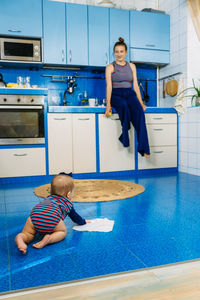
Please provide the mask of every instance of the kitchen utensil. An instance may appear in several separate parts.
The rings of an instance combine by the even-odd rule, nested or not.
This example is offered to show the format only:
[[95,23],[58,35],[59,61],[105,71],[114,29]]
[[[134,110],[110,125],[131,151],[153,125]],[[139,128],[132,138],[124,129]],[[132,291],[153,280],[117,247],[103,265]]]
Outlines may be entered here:
[[1,73],[0,76],[0,87],[5,87],[6,85],[3,79],[3,75]]
[[178,84],[177,80],[169,80],[165,85],[165,90],[168,95],[172,96],[172,97],[176,95],[178,90]]
[[165,98],[165,80],[163,80],[163,98]]
[[148,84],[146,80],[145,82],[145,102],[148,102],[150,97],[149,98],[148,91]]
[[145,81],[145,91],[142,84],[141,81],[139,85],[141,88],[143,96],[142,99],[145,103],[149,101],[148,89],[147,85],[147,81]]

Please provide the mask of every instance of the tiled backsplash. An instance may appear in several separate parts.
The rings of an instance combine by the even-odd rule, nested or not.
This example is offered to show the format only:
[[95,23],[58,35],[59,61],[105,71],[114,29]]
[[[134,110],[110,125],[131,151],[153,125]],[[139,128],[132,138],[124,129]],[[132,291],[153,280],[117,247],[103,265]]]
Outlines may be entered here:
[[[56,105],[63,104],[63,97],[64,93],[67,88],[67,82],[53,82],[51,77],[46,77],[42,75],[54,75],[71,76],[77,73],[78,76],[83,77],[90,77],[88,78],[76,78],[76,82],[77,86],[73,94],[67,94],[68,105],[80,105],[80,100],[79,95],[86,91],[89,98],[98,98],[101,105],[106,95],[106,91],[105,76],[104,69],[99,73],[94,73],[91,71],[78,70],[78,71],[67,70],[57,69],[35,69],[31,70],[27,69],[9,68],[2,68],[0,72],[3,76],[4,81],[7,83],[9,82],[16,83],[17,76],[30,76],[31,85],[37,85],[42,88],[48,88],[48,105]],[[148,106],[157,106],[157,87],[156,80],[152,81],[148,81],[148,93],[150,97],[149,102],[145,104]],[[146,78],[151,79],[156,79],[157,74],[156,72],[156,68],[145,68],[137,67],[137,73],[138,79]],[[93,77],[100,77],[103,79],[96,79]],[[142,82],[145,89],[145,81],[142,81]],[[54,103],[56,99],[57,103]]]

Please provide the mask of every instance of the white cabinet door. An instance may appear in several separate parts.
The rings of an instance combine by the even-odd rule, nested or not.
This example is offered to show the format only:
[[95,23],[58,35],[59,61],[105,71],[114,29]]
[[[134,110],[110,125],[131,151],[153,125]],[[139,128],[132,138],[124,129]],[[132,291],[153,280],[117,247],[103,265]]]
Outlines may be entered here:
[[166,168],[177,167],[177,114],[170,114],[160,113],[162,114],[152,113],[153,114],[146,113],[145,116],[148,134],[150,149],[150,154],[151,152],[150,158],[147,159],[138,155],[138,169],[147,169]]
[[163,113],[145,113],[145,116],[146,124],[177,124],[177,115],[175,113],[171,114]]
[[80,114],[73,114],[73,171],[76,173],[83,173],[96,172],[96,137],[95,114],[86,114],[82,113]]
[[12,177],[27,176],[31,176],[46,175],[46,165],[45,152],[45,148],[17,148],[15,149],[1,149],[0,152],[0,177]]
[[72,144],[72,114],[52,113],[48,113],[48,145],[49,167],[49,174],[52,175],[57,174],[61,172],[65,172],[67,173],[73,171],[73,167]]
[[130,147],[125,149],[119,140],[119,135],[120,137],[122,131],[121,124],[117,114],[112,115],[110,118],[106,118],[103,114],[99,114],[99,134],[100,168],[100,172],[118,171],[127,170],[135,170],[134,136],[134,132],[133,128],[129,131],[130,143]]
[[143,157],[139,156],[138,157],[138,169],[149,169],[164,168],[177,167],[177,146],[161,146],[157,147],[150,147],[150,151],[151,153],[150,158],[147,159]]
[[149,143],[150,146],[171,145],[176,145],[177,143],[177,125],[175,124],[147,124],[147,129],[148,133]]

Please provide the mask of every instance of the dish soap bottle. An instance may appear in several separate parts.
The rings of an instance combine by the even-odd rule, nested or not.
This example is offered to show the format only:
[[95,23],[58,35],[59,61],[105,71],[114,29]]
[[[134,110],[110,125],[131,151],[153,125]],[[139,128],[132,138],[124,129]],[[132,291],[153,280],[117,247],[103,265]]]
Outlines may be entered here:
[[87,106],[88,104],[88,100],[87,91],[84,91],[82,100],[81,101],[81,105],[83,106]]

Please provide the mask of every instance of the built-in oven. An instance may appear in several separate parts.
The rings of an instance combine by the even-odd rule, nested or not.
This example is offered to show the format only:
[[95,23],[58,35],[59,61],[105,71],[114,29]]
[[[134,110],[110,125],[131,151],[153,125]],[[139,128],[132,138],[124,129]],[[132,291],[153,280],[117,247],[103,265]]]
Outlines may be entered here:
[[45,144],[44,126],[44,96],[36,95],[0,95],[0,145],[28,144]]

